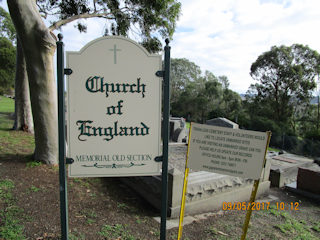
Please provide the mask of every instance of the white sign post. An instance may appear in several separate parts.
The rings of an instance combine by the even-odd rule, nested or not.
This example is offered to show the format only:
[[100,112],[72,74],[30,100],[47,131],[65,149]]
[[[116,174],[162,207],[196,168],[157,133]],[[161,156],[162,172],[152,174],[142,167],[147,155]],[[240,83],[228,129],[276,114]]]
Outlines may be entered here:
[[260,132],[228,128],[192,123],[191,135],[189,144],[189,167],[194,170],[200,170],[235,176],[254,179],[259,179],[262,171],[267,144],[268,136],[267,132]]
[[68,114],[67,132],[68,142],[68,157],[75,161],[69,165],[69,177],[127,176],[160,175],[160,165],[153,160],[160,155],[161,119],[161,80],[154,74],[161,69],[161,55],[151,55],[140,45],[128,39],[117,36],[115,37],[103,37],[90,42],[78,52],[66,52],[67,67],[72,69],[73,74],[69,76],[67,88]]

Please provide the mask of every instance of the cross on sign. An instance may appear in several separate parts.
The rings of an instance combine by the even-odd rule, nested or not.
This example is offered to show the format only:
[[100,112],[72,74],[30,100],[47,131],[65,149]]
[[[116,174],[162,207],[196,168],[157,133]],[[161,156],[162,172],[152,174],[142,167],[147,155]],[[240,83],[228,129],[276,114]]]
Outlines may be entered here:
[[116,44],[114,44],[114,48],[113,49],[109,49],[109,51],[113,51],[114,53],[114,64],[117,64],[117,51],[121,51],[121,49],[117,49],[116,46]]

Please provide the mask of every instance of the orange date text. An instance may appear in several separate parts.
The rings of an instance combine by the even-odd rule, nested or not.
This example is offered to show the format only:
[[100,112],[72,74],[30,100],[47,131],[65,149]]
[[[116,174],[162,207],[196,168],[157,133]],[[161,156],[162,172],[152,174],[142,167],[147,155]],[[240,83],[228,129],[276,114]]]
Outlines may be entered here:
[[299,209],[299,202],[275,202],[271,208],[270,202],[223,202],[222,206],[222,210],[227,211],[236,210],[240,211],[241,210],[246,211],[250,209],[253,211],[266,210],[272,209],[279,210],[293,210],[298,211]]
[[223,202],[222,206],[222,210],[226,211],[235,210],[241,211],[239,210],[245,211],[250,209],[250,207],[252,211],[267,210],[269,210],[270,204],[270,202],[251,202],[253,203],[247,202]]

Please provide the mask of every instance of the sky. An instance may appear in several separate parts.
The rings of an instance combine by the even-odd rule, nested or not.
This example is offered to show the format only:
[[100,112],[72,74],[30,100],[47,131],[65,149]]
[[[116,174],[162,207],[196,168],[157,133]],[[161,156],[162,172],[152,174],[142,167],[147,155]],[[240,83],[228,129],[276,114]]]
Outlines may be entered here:
[[[255,82],[250,76],[250,66],[262,53],[270,50],[272,46],[284,45],[289,46],[295,43],[306,45],[320,53],[320,0],[180,0],[182,9],[172,41],[170,42],[172,58],[186,58],[199,66],[203,72],[207,69],[217,76],[226,75],[230,82],[229,88],[239,93],[245,93],[251,84]],[[78,51],[87,43],[103,35],[105,22],[93,19],[86,20],[89,29],[86,34],[79,33],[72,23],[55,32],[57,35],[60,31],[64,36],[65,51]],[[6,5],[6,1],[2,1],[0,5]]]

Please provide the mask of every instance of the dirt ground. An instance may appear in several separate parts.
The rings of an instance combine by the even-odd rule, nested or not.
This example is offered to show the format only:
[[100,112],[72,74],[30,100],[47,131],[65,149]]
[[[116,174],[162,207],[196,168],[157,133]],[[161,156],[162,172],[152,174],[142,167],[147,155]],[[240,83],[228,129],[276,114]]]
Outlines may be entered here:
[[[139,196],[125,186],[116,178],[74,178],[68,180],[69,225],[70,239],[87,239],[91,240],[106,239],[130,240],[137,239],[151,240],[160,238],[160,225],[153,218],[160,214]],[[58,170],[57,168],[31,162],[31,157],[23,155],[0,155],[0,181],[10,181],[14,183],[12,203],[21,210],[17,220],[23,227],[24,239],[60,239],[60,211]],[[320,239],[320,203],[313,202],[300,196],[289,193],[284,190],[270,189],[270,194],[279,198],[268,209],[253,212],[247,239]],[[245,211],[238,210],[220,211],[204,220],[196,221],[184,227],[183,238],[187,240],[228,239],[240,239],[243,224],[245,217]],[[276,202],[293,203],[299,203],[298,210],[276,210]],[[177,227],[167,231],[167,239],[177,239]],[[8,203],[0,199],[0,210],[7,211]],[[4,224],[0,214],[0,229]]]

